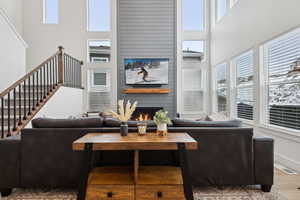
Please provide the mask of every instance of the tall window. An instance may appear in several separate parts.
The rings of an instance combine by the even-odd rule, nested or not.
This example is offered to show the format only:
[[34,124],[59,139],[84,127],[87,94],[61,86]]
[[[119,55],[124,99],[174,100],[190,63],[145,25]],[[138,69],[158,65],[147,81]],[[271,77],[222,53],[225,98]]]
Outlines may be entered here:
[[300,28],[297,29],[266,44],[264,53],[265,68],[267,72],[267,77],[268,82],[267,86],[268,92],[268,99],[267,104],[268,110],[268,121],[270,124],[295,129],[300,130],[300,69]]
[[43,23],[46,24],[58,24],[58,0],[44,0],[43,3]]
[[253,120],[253,108],[254,104],[253,93],[254,79],[253,81],[254,76],[253,57],[253,51],[250,51],[240,56],[235,59],[236,73],[236,107],[237,117],[240,118],[249,120]]
[[111,4],[110,0],[88,0],[88,31],[93,31],[91,32],[100,31],[110,31],[111,27],[111,19],[110,21],[111,13]]
[[226,112],[227,110],[227,65],[228,64],[224,63],[216,66],[216,86],[217,104],[217,111],[220,112]]
[[216,3],[216,8],[217,12],[216,13],[217,21],[218,21],[223,17],[224,17],[227,12],[227,1],[229,0],[217,0]]
[[204,0],[182,0],[182,12],[183,18],[182,16],[183,26],[183,30],[186,31],[203,31],[204,29]]

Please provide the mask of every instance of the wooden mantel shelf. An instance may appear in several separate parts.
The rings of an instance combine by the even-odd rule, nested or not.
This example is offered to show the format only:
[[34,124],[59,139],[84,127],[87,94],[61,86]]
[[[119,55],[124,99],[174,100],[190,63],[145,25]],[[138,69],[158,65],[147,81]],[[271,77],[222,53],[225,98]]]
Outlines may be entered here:
[[166,94],[171,92],[171,89],[167,88],[127,88],[123,90],[123,93],[128,94]]

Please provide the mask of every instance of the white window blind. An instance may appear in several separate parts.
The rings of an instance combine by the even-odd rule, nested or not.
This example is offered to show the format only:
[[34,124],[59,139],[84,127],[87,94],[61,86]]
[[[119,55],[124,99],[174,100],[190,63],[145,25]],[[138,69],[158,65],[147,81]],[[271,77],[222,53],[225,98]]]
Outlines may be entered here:
[[227,72],[227,65],[228,64],[224,63],[216,66],[216,86],[217,104],[217,111],[219,112],[223,112],[227,111]]
[[291,64],[300,58],[300,28],[297,29],[274,40],[270,42],[265,45],[265,57],[264,59],[268,77],[268,111],[268,122],[273,125],[300,130],[300,76],[299,72],[294,74],[290,73],[292,69]]
[[240,118],[249,120],[253,120],[253,107],[254,103],[253,92],[253,81],[254,76],[253,57],[253,51],[252,51],[245,53],[235,59],[236,69],[236,109],[237,117]]

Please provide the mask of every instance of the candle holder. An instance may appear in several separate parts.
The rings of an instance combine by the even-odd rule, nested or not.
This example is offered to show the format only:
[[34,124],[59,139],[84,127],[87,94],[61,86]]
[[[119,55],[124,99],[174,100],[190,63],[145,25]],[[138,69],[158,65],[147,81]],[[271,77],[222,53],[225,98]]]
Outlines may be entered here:
[[142,136],[146,135],[147,129],[147,123],[145,122],[139,122],[137,125],[138,131],[138,135]]

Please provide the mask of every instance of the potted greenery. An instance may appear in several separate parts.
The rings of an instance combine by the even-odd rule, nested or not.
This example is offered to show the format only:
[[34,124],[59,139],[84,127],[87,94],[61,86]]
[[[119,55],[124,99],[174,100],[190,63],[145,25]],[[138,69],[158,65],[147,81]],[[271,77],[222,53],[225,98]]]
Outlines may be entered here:
[[168,132],[167,127],[168,124],[171,124],[171,121],[169,117],[167,116],[168,112],[169,111],[160,110],[156,112],[154,118],[154,122],[156,123],[157,127],[157,135],[162,136],[166,136]]
[[121,122],[120,128],[120,132],[121,136],[127,136],[128,132],[128,125],[127,123],[128,121],[131,117],[136,108],[137,104],[137,101],[135,101],[132,105],[128,100],[125,107],[124,106],[124,100],[119,100],[118,103],[118,113],[111,110],[111,111],[108,112],[115,118],[120,120]]

